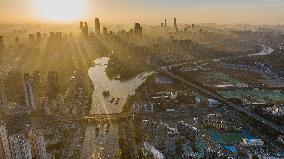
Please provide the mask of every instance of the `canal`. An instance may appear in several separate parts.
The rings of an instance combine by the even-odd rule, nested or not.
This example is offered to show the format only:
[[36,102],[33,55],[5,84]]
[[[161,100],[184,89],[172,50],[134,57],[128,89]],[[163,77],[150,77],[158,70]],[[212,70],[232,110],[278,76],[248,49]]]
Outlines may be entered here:
[[[131,79],[122,81],[119,80],[109,79],[105,71],[108,63],[109,57],[102,57],[95,60],[95,66],[90,68],[88,74],[94,85],[94,90],[92,100],[92,106],[89,114],[106,114],[117,113],[121,112],[128,96],[134,94],[136,89],[145,81],[147,76],[152,73],[146,72],[142,73]],[[119,148],[119,124],[116,122],[106,121],[102,121],[92,124],[87,125],[85,133],[85,137],[81,153],[81,159],[119,158],[120,149]],[[109,96],[104,96],[103,93],[105,91],[109,91]]]

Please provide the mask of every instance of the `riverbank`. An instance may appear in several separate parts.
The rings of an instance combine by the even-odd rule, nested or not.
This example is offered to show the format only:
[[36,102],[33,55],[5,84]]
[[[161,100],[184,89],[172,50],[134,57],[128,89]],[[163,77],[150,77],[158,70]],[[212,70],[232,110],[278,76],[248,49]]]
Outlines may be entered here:
[[[109,57],[99,57],[94,61],[96,65],[89,67],[88,74],[90,79],[93,86],[92,99],[92,105],[91,103],[89,114],[105,114],[118,113],[122,112],[124,106],[129,96],[134,94],[136,89],[143,83],[145,82],[146,78],[151,72],[143,72],[127,80],[121,80],[113,79],[109,78],[106,72],[106,68],[108,67]],[[110,121],[106,119],[110,125],[110,129],[106,132],[104,132],[104,125],[101,125],[102,121],[98,121],[93,123],[81,123],[86,124],[84,128],[84,133],[82,136],[82,140],[81,144],[82,146],[80,154],[81,158],[91,158],[92,155],[104,154],[112,156],[114,150],[118,154],[119,146],[113,147],[102,141],[108,141],[114,143],[119,142],[120,136],[118,132],[123,130],[119,130],[119,124],[114,121]],[[107,97],[103,95],[103,91],[109,91],[109,96]],[[112,99],[119,99],[119,102],[112,102],[111,103]],[[100,129],[98,134],[95,134],[98,128]],[[96,152],[92,152],[95,148]],[[109,150],[111,146],[113,149]],[[98,142],[103,142],[99,144]]]

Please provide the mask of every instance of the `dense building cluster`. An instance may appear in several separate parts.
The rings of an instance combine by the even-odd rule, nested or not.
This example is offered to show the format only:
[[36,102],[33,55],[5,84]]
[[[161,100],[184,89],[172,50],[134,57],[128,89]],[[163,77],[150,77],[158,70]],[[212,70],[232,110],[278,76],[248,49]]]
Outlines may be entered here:
[[[1,89],[2,95],[2,101],[5,109],[3,109],[5,115],[9,116],[13,116],[17,115],[35,113],[42,113],[45,115],[53,115],[57,116],[59,114],[76,118],[83,115],[85,110],[87,109],[87,102],[86,93],[87,93],[82,84],[82,77],[78,72],[71,76],[68,82],[67,90],[64,93],[60,87],[59,77],[59,73],[56,71],[51,71],[46,74],[42,74],[41,75],[39,71],[35,71],[31,74],[27,73],[22,74],[20,71],[12,71],[8,73],[7,78],[3,81]],[[48,77],[45,81],[43,77]],[[23,109],[18,109],[20,107]]]
[[146,140],[150,143],[156,148],[169,157],[172,156],[173,158],[176,154],[178,149],[179,142],[180,140],[184,140],[184,136],[188,141],[195,142],[198,138],[199,133],[197,129],[197,128],[185,123],[182,121],[178,123],[177,122],[176,128],[172,128],[168,126],[168,124],[161,122],[157,122],[150,120],[143,120],[142,125],[144,133],[145,131]]
[[5,123],[1,123],[0,126],[0,156],[1,158],[12,159],[30,159],[34,158],[41,159],[51,159],[52,157],[51,155],[47,153],[46,148],[44,137],[41,131],[39,130],[30,130],[27,134],[19,133],[9,135],[6,129]]
[[203,123],[206,127],[211,128],[215,128],[220,130],[229,131],[239,131],[243,128],[239,127],[232,122],[226,121],[223,119],[222,115],[218,114],[210,114],[208,115],[207,115],[205,119],[204,118]]

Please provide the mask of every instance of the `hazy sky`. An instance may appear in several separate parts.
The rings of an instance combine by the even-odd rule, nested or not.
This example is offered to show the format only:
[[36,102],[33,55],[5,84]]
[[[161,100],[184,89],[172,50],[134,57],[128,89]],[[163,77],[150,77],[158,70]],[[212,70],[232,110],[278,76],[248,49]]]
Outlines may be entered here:
[[92,20],[96,17],[99,17],[103,22],[110,23],[132,23],[135,21],[145,23],[158,24],[165,18],[171,18],[176,17],[178,22],[189,23],[241,23],[264,24],[284,24],[284,0],[0,0],[0,22],[22,22],[45,21],[58,21],[59,17],[68,19],[68,21],[76,21],[81,18],[83,19]]

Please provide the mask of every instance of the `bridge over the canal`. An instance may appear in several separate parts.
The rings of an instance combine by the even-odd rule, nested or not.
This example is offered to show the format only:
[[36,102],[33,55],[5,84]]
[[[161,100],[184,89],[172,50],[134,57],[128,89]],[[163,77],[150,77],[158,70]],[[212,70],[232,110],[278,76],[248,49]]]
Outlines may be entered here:
[[180,117],[188,117],[191,115],[187,112],[151,112],[147,113],[139,112],[127,113],[121,112],[123,113],[119,113],[103,114],[95,114],[87,115],[83,118],[86,120],[102,120],[106,119],[110,120],[114,120],[126,118],[133,118],[131,117],[140,118],[151,118],[168,117],[173,117],[171,118]]

